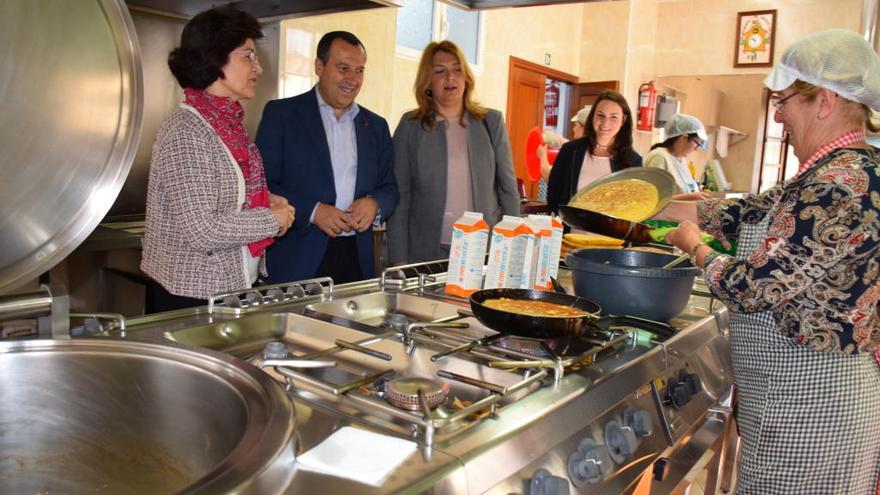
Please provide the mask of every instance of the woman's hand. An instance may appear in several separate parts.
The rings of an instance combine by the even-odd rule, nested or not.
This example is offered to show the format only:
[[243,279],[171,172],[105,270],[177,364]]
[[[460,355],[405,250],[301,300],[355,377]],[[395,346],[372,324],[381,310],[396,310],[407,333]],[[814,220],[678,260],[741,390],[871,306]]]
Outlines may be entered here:
[[692,253],[695,246],[702,243],[701,233],[699,227],[691,221],[684,221],[677,228],[670,231],[666,234],[665,239],[668,243],[672,244],[686,253]]
[[280,205],[278,204],[284,205],[288,204],[288,200],[283,196],[277,195],[270,192],[269,197],[270,207],[273,206]]
[[295,218],[295,210],[293,206],[289,205],[287,199],[282,196],[275,195],[270,193],[270,211],[279,227],[278,233],[276,235],[279,237],[283,236],[292,225]]
[[713,197],[710,193],[702,192],[690,192],[688,193],[681,193],[673,195],[672,198],[673,200],[684,201],[700,201],[710,199]]

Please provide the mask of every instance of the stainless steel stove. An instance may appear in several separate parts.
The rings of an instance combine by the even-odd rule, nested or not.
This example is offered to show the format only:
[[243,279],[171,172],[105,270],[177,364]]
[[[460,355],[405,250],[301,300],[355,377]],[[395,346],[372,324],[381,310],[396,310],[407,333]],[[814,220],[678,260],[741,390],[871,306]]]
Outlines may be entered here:
[[[309,290],[272,289],[263,293],[244,293],[239,304],[226,302],[197,324],[165,323],[139,333],[142,338],[162,338],[193,345],[211,347],[250,360],[285,385],[297,411],[296,454],[309,452],[345,425],[417,442],[419,451],[405,459],[377,487],[348,479],[343,465],[338,473],[318,472],[295,463],[287,493],[394,493],[503,494],[628,493],[639,487],[662,494],[677,487],[709,448],[691,442],[710,420],[718,422],[731,381],[726,335],[726,308],[712,306],[710,300],[695,294],[686,310],[670,324],[678,330],[674,337],[661,337],[637,328],[616,326],[574,341],[540,341],[497,336],[469,314],[467,301],[442,295],[442,273],[394,281],[385,274],[377,281],[340,287],[320,282]],[[408,387],[402,395],[393,385],[407,382]]]

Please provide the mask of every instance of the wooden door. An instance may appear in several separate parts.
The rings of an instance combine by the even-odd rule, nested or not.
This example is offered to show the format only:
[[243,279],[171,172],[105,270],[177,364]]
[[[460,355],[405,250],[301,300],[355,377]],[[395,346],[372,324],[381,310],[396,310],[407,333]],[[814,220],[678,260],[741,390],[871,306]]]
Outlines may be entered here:
[[508,95],[506,121],[512,149],[514,165],[517,178],[521,180],[525,186],[526,196],[530,198],[536,198],[538,193],[538,183],[529,181],[525,163],[525,148],[526,138],[529,130],[536,126],[541,127],[543,118],[545,83],[547,77],[572,84],[577,81],[576,77],[547,67],[514,57],[510,57]]
[[[599,94],[607,90],[619,91],[620,85],[620,81],[598,81],[594,82],[578,83],[573,85],[572,90],[571,104],[570,111],[570,115],[573,116],[582,108],[587,105],[592,105],[596,100]],[[632,110],[633,104],[628,101]]]
[[[524,183],[527,197],[537,197],[537,185],[529,180],[525,162],[525,150],[526,138],[529,130],[536,126],[540,126],[543,115],[543,105],[545,94],[545,76],[519,67],[511,67],[508,99],[507,120],[508,131],[510,136],[516,177]],[[510,102],[519,102],[512,106]]]

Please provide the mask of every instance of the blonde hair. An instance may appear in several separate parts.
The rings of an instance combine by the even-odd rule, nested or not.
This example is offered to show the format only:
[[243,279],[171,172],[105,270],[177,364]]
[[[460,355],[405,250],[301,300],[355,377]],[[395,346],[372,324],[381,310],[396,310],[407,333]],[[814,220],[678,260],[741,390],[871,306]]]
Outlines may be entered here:
[[[433,127],[435,120],[434,116],[435,110],[433,99],[429,92],[433,76],[433,59],[436,54],[441,51],[452,55],[458,59],[465,77],[465,87],[463,96],[465,109],[472,119],[479,120],[483,119],[488,110],[473,98],[475,79],[464,54],[458,46],[449,40],[429,43],[424,50],[418,66],[416,78],[413,88],[417,107],[411,114],[411,120],[421,120],[423,127],[428,129]],[[464,112],[459,123],[464,124]]]
[[[855,108],[847,112],[853,122],[861,125],[865,125],[868,130],[872,132],[880,132],[880,124],[872,118],[872,111],[868,106],[862,103],[855,102],[838,95],[843,100],[856,106]],[[822,87],[798,79],[793,83],[793,87],[796,92],[811,101],[815,99]]]

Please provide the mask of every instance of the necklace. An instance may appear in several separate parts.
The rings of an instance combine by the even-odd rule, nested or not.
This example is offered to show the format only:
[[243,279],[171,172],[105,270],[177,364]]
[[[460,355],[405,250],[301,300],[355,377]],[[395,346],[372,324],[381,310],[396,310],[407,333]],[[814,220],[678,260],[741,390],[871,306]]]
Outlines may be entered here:
[[598,149],[602,150],[606,150],[610,147],[607,145],[601,145],[603,144],[596,143],[595,146]]

